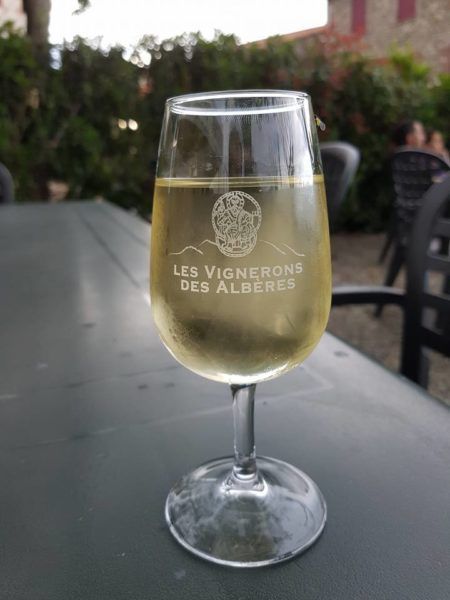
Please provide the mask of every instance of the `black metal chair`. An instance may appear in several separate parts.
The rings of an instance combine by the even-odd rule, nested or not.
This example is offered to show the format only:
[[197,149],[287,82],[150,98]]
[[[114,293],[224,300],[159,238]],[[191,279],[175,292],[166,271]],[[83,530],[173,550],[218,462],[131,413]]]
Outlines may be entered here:
[[405,253],[408,242],[408,236],[416,211],[420,206],[425,193],[441,176],[450,170],[450,165],[440,157],[430,152],[418,150],[401,149],[394,153],[391,162],[392,175],[395,197],[393,218],[389,227],[386,240],[380,256],[380,263],[384,260],[390,246],[394,246],[390,262],[385,277],[384,285],[389,286],[393,285],[398,274],[405,261]]
[[[448,250],[450,237],[450,174],[441,181],[433,185],[424,196],[422,204],[414,220],[410,233],[410,242],[407,254],[407,286],[406,291],[388,287],[344,286],[334,288],[332,306],[341,306],[351,304],[395,304],[402,307],[404,315],[402,345],[401,373],[426,388],[428,384],[428,359],[423,348],[430,348],[450,357],[450,258]],[[442,292],[433,292],[430,288],[430,272],[440,273],[443,278]],[[440,245],[435,239],[441,240]]]
[[334,229],[336,224],[338,213],[347,192],[355,176],[360,160],[360,151],[354,146],[345,142],[326,142],[320,144],[320,149],[324,174],[330,229]]
[[14,203],[14,185],[12,177],[10,171],[6,168],[7,167],[0,162],[0,204]]

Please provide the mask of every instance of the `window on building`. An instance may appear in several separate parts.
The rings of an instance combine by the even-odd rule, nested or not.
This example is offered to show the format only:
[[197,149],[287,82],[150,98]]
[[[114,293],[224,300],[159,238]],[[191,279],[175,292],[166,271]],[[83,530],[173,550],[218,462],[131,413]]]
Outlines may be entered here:
[[365,34],[365,21],[366,11],[365,0],[352,0],[352,33],[359,34]]
[[416,15],[416,0],[398,0],[398,10],[397,19],[399,23],[406,20],[413,19]]

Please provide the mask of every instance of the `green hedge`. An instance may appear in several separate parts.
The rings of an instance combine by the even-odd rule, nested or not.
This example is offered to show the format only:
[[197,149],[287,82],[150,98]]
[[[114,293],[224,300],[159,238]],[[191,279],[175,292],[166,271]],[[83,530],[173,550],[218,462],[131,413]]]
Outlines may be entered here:
[[[342,226],[351,229],[377,230],[385,225],[391,201],[387,162],[390,135],[394,124],[406,118],[417,118],[447,133],[450,117],[450,75],[432,76],[427,67],[414,61],[410,55],[397,51],[382,63],[368,60],[352,42],[331,34],[296,46],[273,37],[266,45],[238,45],[234,37],[219,35],[209,43],[196,34],[185,35],[160,44],[152,37],[144,38],[125,61],[123,49],[117,46],[106,52],[79,39],[62,47],[51,47],[49,66],[36,61],[29,42],[7,25],[0,28],[0,158],[13,172],[19,201],[48,199],[48,180],[61,180],[69,184],[69,198],[90,198],[101,195],[128,208],[134,207],[146,217],[150,213],[153,172],[165,99],[173,95],[197,91],[248,88],[300,89],[311,93],[315,111],[328,126],[321,139],[344,139],[354,144],[361,150],[362,160],[358,175],[342,211]],[[119,119],[127,123],[131,119],[138,123],[138,130],[118,128]]]

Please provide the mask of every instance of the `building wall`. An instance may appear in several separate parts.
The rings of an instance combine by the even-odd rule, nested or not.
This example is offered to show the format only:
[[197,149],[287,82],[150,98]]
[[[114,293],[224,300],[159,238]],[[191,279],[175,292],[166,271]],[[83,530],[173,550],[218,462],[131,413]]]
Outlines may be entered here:
[[[436,71],[450,72],[450,0],[416,0],[416,13],[414,18],[401,22],[397,21],[398,5],[398,0],[365,0],[366,9],[365,30],[361,38],[367,49],[367,53],[377,58],[386,56],[392,46],[409,47],[417,57],[427,63]],[[352,0],[329,0],[330,23],[342,34],[352,34]]]
[[12,21],[17,29],[26,30],[27,22],[26,15],[23,9],[23,4],[22,0],[0,0],[0,25],[8,21]]

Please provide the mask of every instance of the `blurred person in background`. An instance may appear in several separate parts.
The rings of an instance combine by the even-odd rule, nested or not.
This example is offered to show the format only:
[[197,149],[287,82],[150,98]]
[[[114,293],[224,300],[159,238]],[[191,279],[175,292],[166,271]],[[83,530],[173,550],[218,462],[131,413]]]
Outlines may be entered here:
[[445,161],[450,162],[450,156],[449,152],[445,146],[444,140],[443,136],[441,132],[435,129],[432,129],[428,131],[425,149],[439,156],[445,160]]
[[397,150],[402,147],[404,149],[423,149],[426,141],[426,136],[424,126],[420,121],[414,120],[406,121],[401,123],[396,127],[392,138]]

